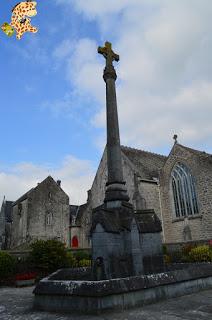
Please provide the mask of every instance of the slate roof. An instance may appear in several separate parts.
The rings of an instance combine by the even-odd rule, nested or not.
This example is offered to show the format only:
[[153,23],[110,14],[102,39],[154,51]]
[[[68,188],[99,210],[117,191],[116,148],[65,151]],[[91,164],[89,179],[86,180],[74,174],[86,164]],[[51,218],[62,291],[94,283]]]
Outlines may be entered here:
[[81,220],[83,216],[85,208],[86,208],[87,204],[86,202],[85,204],[81,205],[77,206],[79,205],[72,205],[68,206],[70,207],[70,225],[72,221],[72,217],[75,216],[76,220],[76,225],[81,225]]
[[70,211],[70,215],[76,215],[77,210],[79,206],[77,205],[69,205]]
[[204,151],[201,151],[191,148],[188,147],[180,144],[178,142],[176,145],[181,147],[188,151],[197,155],[202,156],[208,158],[212,158],[212,154],[210,154]]
[[135,166],[142,179],[148,179],[152,180],[154,178],[158,178],[159,176],[159,169],[161,169],[165,163],[166,159],[167,161],[167,156],[162,155],[132,148],[124,146],[120,146],[122,151]]
[[36,187],[32,188],[19,198],[14,202],[13,201],[13,206],[14,206],[20,202],[21,202],[28,198],[29,195],[32,191],[37,189],[42,184],[47,180],[48,180],[53,183],[54,183],[65,193],[61,187],[62,186],[58,185],[56,181],[50,176],[47,177],[42,181],[39,183],[38,183]]
[[69,214],[70,222],[70,226],[72,222],[72,217],[75,216],[76,218],[77,212],[77,211],[79,207],[78,205],[69,205],[69,210],[70,216]]
[[31,192],[32,191],[35,189],[33,188],[31,189],[19,198],[14,202],[13,201],[13,206],[14,206],[20,202],[21,202],[28,198],[28,196]]

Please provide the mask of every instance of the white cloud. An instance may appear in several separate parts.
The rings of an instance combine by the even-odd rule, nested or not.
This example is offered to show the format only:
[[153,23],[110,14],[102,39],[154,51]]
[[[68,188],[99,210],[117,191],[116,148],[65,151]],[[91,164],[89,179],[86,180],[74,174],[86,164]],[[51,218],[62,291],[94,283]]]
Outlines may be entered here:
[[85,202],[87,198],[87,190],[90,189],[94,175],[94,169],[91,162],[89,161],[78,159],[72,155],[68,155],[57,169],[48,165],[44,165],[40,166],[32,163],[23,163],[17,164],[12,167],[0,171],[0,195],[2,195],[2,200],[5,194],[6,199],[14,201],[26,192],[35,186],[49,175],[51,175],[55,180],[60,179],[62,182],[62,188],[69,196],[71,204],[81,204]]
[[73,40],[72,42],[70,39],[64,39],[55,49],[53,52],[53,57],[57,58],[58,59],[64,59],[71,54],[74,46]]
[[[173,133],[179,133],[179,142],[201,148],[212,150],[211,136],[212,130],[210,120],[212,116],[212,97],[211,93],[212,85],[212,67],[210,62],[212,54],[212,40],[210,32],[212,25],[212,0],[182,0],[128,0],[113,1],[93,0],[58,0],[57,3],[74,6],[76,10],[84,15],[84,19],[93,20],[97,22],[102,39],[108,40],[112,39],[114,50],[120,54],[120,62],[117,68],[118,76],[121,81],[117,83],[118,101],[122,143],[128,145],[146,149],[163,148],[170,144]],[[90,39],[80,39],[77,45],[75,53],[79,58],[72,74],[70,79],[78,89],[85,92],[89,96],[95,96],[101,108],[93,117],[92,123],[100,127],[105,127],[105,90],[103,81],[101,77],[105,61],[98,59],[96,53],[97,43]],[[92,80],[87,76],[93,73]],[[70,66],[74,60],[70,59]],[[98,136],[98,141],[102,140]]]
[[69,117],[73,118],[83,126],[84,119],[81,115],[83,114],[90,115],[96,111],[96,100],[103,107],[105,100],[105,86],[102,80],[102,67],[100,62],[97,58],[97,45],[95,41],[88,38],[83,38],[77,41],[71,41],[67,39],[62,40],[62,42],[57,45],[53,53],[53,58],[56,59],[56,66],[63,63],[65,66],[65,75],[66,79],[70,84],[70,88],[63,98],[52,101],[44,101],[42,105],[43,108],[47,108],[51,110],[54,116],[57,116],[62,113]]

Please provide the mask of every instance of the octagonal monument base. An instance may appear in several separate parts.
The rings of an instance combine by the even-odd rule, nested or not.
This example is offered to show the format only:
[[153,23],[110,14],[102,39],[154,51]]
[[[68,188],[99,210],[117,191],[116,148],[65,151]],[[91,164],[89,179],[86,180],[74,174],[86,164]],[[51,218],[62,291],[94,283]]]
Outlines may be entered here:
[[160,300],[184,295],[199,291],[199,290],[212,288],[212,264],[196,264],[182,270],[171,271],[158,274],[146,275],[125,278],[97,281],[60,280],[62,274],[65,272],[65,279],[67,279],[68,270],[60,270],[39,282],[34,291],[34,308],[40,310],[65,313],[71,313],[98,314],[110,310],[121,310],[156,302]]

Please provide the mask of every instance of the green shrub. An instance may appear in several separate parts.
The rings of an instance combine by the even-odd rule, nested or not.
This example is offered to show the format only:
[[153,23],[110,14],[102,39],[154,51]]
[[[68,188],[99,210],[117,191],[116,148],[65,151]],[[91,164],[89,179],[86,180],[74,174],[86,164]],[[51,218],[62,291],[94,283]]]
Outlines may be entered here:
[[168,250],[166,245],[164,243],[162,246],[163,254],[166,255],[168,254]]
[[191,250],[197,246],[193,244],[186,244],[182,246],[182,252],[183,256],[188,256]]
[[90,267],[91,265],[91,260],[87,259],[83,259],[79,261],[79,267]]
[[66,267],[73,268],[77,267],[78,266],[78,262],[76,258],[74,256],[72,252],[68,251],[67,254],[67,260]]
[[90,256],[88,252],[81,250],[77,251],[74,252],[74,257],[79,261],[84,259],[88,259],[86,260],[90,259]]
[[13,274],[15,270],[16,262],[15,258],[11,256],[11,255],[6,252],[0,251],[0,280],[4,280],[8,278]]
[[163,255],[164,259],[164,263],[166,264],[170,264],[172,261],[171,260],[171,256],[167,255],[169,254],[165,254]]
[[32,250],[29,257],[31,262],[39,269],[43,271],[50,272],[57,270],[59,268],[63,267],[67,265],[67,253],[64,244],[57,240],[37,240],[37,241],[30,245]]
[[195,248],[191,249],[189,256],[192,262],[211,262],[212,260],[212,252],[211,248],[207,245],[201,245],[203,246],[198,246]]

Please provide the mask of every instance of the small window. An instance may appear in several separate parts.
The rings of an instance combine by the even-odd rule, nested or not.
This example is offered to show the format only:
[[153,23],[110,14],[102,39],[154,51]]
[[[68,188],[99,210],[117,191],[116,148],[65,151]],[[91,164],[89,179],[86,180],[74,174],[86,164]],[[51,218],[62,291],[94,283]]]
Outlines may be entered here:
[[52,225],[53,220],[53,216],[52,213],[48,213],[46,217],[46,223],[48,226]]
[[52,193],[50,191],[48,194],[48,199],[51,200],[52,198]]

